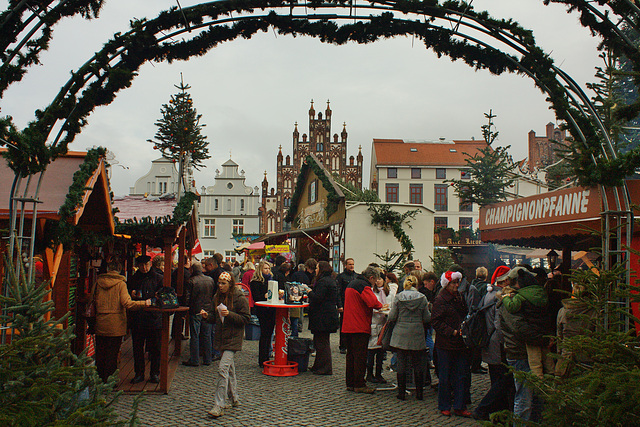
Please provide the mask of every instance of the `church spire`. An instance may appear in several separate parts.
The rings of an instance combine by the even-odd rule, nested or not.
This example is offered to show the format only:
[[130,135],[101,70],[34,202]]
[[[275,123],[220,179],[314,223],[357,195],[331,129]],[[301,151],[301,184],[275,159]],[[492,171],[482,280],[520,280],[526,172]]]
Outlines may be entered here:
[[312,98],[311,102],[311,106],[309,112],[310,119],[311,118],[315,118],[315,114],[314,105],[313,107],[314,102]]
[[346,143],[347,137],[348,135],[346,129],[346,122],[344,122],[343,125],[343,129],[341,133],[342,142]]
[[330,108],[330,102],[331,101],[327,100],[327,107],[325,111],[325,118],[330,121],[332,112]]

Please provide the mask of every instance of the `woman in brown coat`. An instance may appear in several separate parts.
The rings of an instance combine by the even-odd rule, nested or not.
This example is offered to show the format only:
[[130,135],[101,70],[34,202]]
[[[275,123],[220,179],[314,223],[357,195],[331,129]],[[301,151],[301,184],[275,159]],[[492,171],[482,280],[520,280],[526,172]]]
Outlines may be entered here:
[[120,275],[122,264],[118,261],[110,261],[107,266],[107,273],[98,276],[94,291],[94,297],[96,305],[96,352],[95,361],[99,377],[105,382],[117,369],[117,363],[122,337],[126,335],[127,325],[127,319],[126,310],[137,309],[151,304],[151,300],[134,301],[130,298],[124,276]]
[[[208,413],[213,417],[223,416],[223,409],[232,406],[236,408],[239,404],[234,359],[235,352],[241,351],[243,342],[245,326],[250,321],[250,311],[248,302],[242,290],[234,284],[231,275],[227,272],[222,272],[218,279],[218,291],[214,297],[213,306],[210,311],[201,310],[202,317],[215,323],[214,346],[221,354],[218,370],[218,378],[216,383],[215,400],[214,406]],[[231,405],[226,405],[227,397],[231,398]]]

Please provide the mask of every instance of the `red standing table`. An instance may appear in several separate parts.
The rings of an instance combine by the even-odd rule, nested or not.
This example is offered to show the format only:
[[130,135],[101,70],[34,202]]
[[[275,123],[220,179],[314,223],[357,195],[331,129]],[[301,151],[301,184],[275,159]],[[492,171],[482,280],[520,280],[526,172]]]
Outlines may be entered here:
[[265,301],[259,301],[254,304],[263,307],[270,307],[276,309],[275,335],[275,343],[274,360],[264,362],[263,367],[263,374],[273,376],[294,376],[298,374],[298,363],[288,361],[288,350],[287,346],[288,339],[291,333],[289,315],[289,308],[302,308],[310,305],[307,303],[297,304],[273,303]]

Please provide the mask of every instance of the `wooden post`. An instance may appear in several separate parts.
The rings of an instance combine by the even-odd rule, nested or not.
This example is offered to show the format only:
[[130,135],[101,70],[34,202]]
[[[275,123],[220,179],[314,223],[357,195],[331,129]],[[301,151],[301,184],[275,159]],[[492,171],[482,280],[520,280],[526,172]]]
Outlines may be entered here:
[[186,227],[182,227],[179,233],[178,242],[178,254],[179,252],[178,268],[176,288],[176,292],[178,296],[182,296],[184,289],[184,275],[183,273],[184,269],[185,259],[186,233]]
[[171,281],[172,261],[171,252],[173,241],[173,237],[164,237],[164,262],[165,268],[164,266],[163,285],[165,287],[171,287]]

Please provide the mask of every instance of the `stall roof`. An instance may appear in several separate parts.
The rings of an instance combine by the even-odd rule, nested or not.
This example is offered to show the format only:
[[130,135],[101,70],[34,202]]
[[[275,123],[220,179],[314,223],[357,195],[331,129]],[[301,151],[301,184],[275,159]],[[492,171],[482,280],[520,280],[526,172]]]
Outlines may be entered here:
[[142,196],[125,196],[114,199],[113,204],[118,210],[116,217],[121,221],[137,218],[139,220],[144,217],[159,218],[167,216],[171,217],[177,204],[176,199],[149,199]]
[[[86,152],[71,151],[51,162],[43,173],[38,196],[37,217],[41,219],[59,220],[59,209],[65,202],[73,181],[73,177],[85,160]],[[83,195],[81,204],[74,218],[74,223],[91,229],[103,229],[113,234],[114,225],[108,180],[103,159],[99,165],[88,180],[86,184],[86,190]],[[6,161],[0,161],[0,182],[4,183],[0,188],[0,219],[7,220],[11,214],[9,204],[12,185],[15,177],[14,171],[10,169]],[[28,197],[35,197],[35,191],[39,175],[35,174],[31,178],[26,192],[28,178],[23,179],[17,195]],[[26,216],[30,218],[32,209],[31,203],[25,203]],[[7,150],[0,148],[0,153]]]
[[[515,246],[554,249],[571,248],[575,250],[587,250],[601,246],[601,213],[604,209],[603,197],[599,189],[595,188],[574,187],[555,191],[486,206],[480,210],[480,223],[481,241],[489,243],[498,243]],[[640,193],[640,181],[627,181],[627,186],[631,200],[637,200]],[[611,196],[606,198],[612,203]]]

